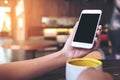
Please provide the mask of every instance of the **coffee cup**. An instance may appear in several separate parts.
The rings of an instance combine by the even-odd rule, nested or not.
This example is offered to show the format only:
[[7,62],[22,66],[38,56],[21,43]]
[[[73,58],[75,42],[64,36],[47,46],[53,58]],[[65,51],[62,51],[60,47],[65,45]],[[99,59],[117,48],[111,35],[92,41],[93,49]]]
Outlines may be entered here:
[[71,59],[66,62],[66,80],[77,80],[79,75],[80,75],[80,73],[84,71],[86,69],[90,67],[93,67],[98,70],[102,70],[102,62],[100,60],[88,58],[73,58],[75,59]]

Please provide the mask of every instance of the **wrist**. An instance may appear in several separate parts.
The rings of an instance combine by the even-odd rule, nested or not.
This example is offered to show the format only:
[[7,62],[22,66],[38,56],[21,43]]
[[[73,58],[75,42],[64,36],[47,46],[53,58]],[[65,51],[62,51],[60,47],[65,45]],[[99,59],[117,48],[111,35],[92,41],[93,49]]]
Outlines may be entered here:
[[73,58],[71,52],[70,54],[68,50],[67,52],[62,49],[60,52],[66,61],[72,58]]

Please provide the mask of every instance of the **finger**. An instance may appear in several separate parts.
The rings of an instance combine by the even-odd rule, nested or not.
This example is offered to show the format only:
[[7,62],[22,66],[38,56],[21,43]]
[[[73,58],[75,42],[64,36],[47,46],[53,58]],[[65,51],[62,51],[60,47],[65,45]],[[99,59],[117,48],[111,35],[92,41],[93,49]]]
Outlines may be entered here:
[[99,38],[95,38],[95,42],[94,45],[93,50],[97,50],[99,48],[100,44],[99,40],[97,39]]
[[91,49],[95,50],[100,46],[99,42],[101,41],[101,37],[100,37],[102,29],[102,26],[100,24],[96,33],[96,36],[94,42],[95,40],[94,47]]
[[113,77],[109,74],[105,72],[105,76],[108,78],[110,79],[108,80],[113,80]]
[[76,30],[78,26],[78,22],[79,24],[78,20],[73,28],[72,32],[74,33]]
[[99,26],[99,29],[97,31],[97,36],[98,40],[101,40],[101,37],[100,37],[102,30],[102,26]]
[[98,29],[101,33],[102,29],[102,26],[100,25],[99,24]]
[[73,29],[70,36],[68,37],[71,39],[67,39],[72,41],[71,38],[72,40],[74,36],[78,25],[78,21],[77,21],[74,27],[73,28]]

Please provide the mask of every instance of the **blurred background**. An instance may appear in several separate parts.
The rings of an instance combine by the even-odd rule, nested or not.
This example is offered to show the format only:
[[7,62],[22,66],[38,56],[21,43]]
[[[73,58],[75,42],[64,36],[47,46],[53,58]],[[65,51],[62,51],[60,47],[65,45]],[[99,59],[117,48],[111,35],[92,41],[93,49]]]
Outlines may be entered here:
[[39,40],[44,39],[53,41],[58,43],[58,45],[53,47],[53,46],[50,47],[46,49],[42,50],[36,49],[38,50],[34,54],[34,57],[44,56],[40,54],[43,54],[44,52],[44,55],[50,54],[50,52],[53,52],[58,50],[61,49],[69,35],[73,27],[73,26],[78,19],[82,9],[101,9],[103,12],[102,17],[100,23],[103,27],[101,38],[101,43],[100,47],[101,51],[105,54],[105,58],[108,59],[115,59],[113,53],[112,54],[112,49],[111,47],[112,45],[109,39],[108,35],[108,31],[110,26],[111,20],[113,14],[114,8],[114,0],[0,0],[0,64],[9,62],[27,59],[28,56],[32,56],[30,55],[26,55],[25,50],[20,48],[21,49],[14,50],[14,49],[10,47],[10,48],[3,47],[2,45],[5,44],[18,41],[18,42],[22,41],[31,40]]

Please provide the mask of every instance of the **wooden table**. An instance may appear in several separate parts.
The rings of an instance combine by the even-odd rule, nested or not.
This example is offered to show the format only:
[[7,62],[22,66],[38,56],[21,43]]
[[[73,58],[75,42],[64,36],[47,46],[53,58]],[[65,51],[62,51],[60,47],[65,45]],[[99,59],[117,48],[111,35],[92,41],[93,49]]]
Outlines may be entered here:
[[32,40],[18,41],[13,41],[5,43],[2,44],[2,47],[6,49],[19,50],[25,50],[27,53],[32,52],[33,56],[32,56],[34,59],[35,55],[36,50],[41,49],[42,51],[42,49],[50,47],[55,46],[57,47],[58,43],[55,41],[50,40],[46,40],[40,39],[42,40],[38,39],[40,40]]

